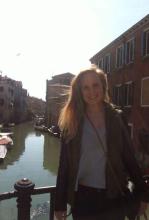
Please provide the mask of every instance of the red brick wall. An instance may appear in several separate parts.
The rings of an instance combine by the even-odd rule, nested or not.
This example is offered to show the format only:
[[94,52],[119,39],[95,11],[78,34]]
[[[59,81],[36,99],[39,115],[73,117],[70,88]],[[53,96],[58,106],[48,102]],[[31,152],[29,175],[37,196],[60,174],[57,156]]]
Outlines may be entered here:
[[[133,141],[136,148],[138,149],[139,147],[138,134],[139,136],[140,129],[145,128],[149,135],[149,107],[142,107],[141,104],[141,88],[142,78],[149,76],[149,56],[144,58],[142,57],[141,50],[141,39],[142,33],[145,29],[149,28],[149,20],[147,17],[147,20],[143,20],[135,25],[100,51],[90,59],[92,63],[98,64],[98,61],[108,53],[112,54],[111,55],[111,70],[109,75],[108,73],[109,93],[112,94],[112,90],[113,86],[119,84],[123,84],[129,81],[133,81],[134,83],[134,96],[133,105],[130,107],[126,107],[125,106],[124,111],[126,114],[128,121],[129,122],[133,124]],[[131,38],[135,38],[135,43],[134,62],[130,64],[124,64],[122,68],[116,68],[116,49],[117,47],[131,39]]]

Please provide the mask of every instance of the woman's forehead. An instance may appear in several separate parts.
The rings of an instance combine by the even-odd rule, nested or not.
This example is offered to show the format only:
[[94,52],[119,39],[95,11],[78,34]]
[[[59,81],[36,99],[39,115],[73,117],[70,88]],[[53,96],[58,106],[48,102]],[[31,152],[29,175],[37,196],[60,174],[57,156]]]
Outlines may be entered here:
[[89,80],[95,80],[100,81],[100,78],[98,74],[94,72],[87,72],[87,73],[83,75],[81,81],[82,83]]

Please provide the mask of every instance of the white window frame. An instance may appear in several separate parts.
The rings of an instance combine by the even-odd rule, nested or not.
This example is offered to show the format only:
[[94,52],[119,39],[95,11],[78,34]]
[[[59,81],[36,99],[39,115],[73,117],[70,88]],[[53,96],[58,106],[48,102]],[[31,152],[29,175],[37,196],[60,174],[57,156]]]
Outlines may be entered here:
[[141,107],[149,107],[149,103],[148,105],[143,105],[142,102],[142,94],[143,96],[142,92],[143,86],[143,81],[147,79],[149,80],[149,76],[142,78],[141,83]]
[[[131,107],[133,105],[129,104],[129,93],[130,93],[130,90],[128,89],[128,91],[127,91],[127,97],[126,97],[126,100],[127,100],[126,103],[124,106],[126,107]],[[125,85],[130,85],[131,84],[132,85],[133,81],[129,81],[125,83]],[[129,87],[128,87],[129,88]]]
[[[119,101],[115,104],[118,106],[120,106],[120,90],[118,90],[118,96],[117,94],[118,98],[117,97],[116,102],[117,100]],[[123,85],[122,84],[119,84],[115,85],[115,87],[119,88]]]
[[[116,49],[116,66],[117,68],[121,68],[123,66],[124,62],[124,44],[119,45]],[[121,54],[120,55],[118,54],[118,50],[121,50]],[[119,55],[121,57],[118,57]],[[118,62],[119,60],[119,64]]]
[[[128,64],[135,62],[134,61],[134,57],[135,43],[135,38],[132,38],[128,40],[125,45],[125,63]],[[129,43],[130,47],[129,45],[129,52],[127,46]],[[131,56],[131,52],[132,50],[132,54]],[[127,58],[128,56],[128,60],[127,62]]]

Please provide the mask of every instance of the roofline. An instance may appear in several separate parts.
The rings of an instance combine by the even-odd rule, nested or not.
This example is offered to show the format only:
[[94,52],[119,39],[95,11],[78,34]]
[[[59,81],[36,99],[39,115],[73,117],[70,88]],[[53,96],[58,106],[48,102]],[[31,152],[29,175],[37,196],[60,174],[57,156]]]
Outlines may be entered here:
[[58,75],[54,75],[53,74],[52,79],[53,77],[62,76],[66,74],[69,74],[73,76],[75,75],[69,72],[65,72],[67,73],[56,74]]
[[57,87],[70,88],[70,86],[69,85],[59,84],[48,84],[48,86],[53,87]]
[[108,47],[115,43],[115,42],[119,40],[131,32],[132,28],[134,32],[138,27],[139,26],[144,24],[142,23],[149,21],[149,14],[147,14],[147,15],[135,24],[129,28],[129,29],[124,32],[118,37],[115,39],[110,43],[103,48],[93,56],[89,59],[90,61],[94,59],[96,57],[103,51]]

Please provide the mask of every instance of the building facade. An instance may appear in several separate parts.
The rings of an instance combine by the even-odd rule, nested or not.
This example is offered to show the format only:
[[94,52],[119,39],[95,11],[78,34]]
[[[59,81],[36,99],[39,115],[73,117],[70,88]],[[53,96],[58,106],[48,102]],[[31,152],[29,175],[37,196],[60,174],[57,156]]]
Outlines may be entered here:
[[131,136],[133,140],[135,148],[149,154],[149,15],[145,17],[133,26],[112,42],[101,50],[90,59],[91,63],[95,64],[99,67],[104,70],[107,75],[109,86],[109,92],[113,102],[118,106],[123,109],[127,117],[130,129]]
[[46,83],[46,122],[46,126],[51,127],[49,126],[56,125],[57,125],[58,121],[59,114],[62,107],[67,99],[71,81],[74,76],[73,74],[69,73],[65,73],[57,75],[56,75],[52,77],[52,80],[47,80]]
[[27,95],[27,90],[26,90],[22,88],[22,84],[20,81],[16,81],[11,79],[6,76],[0,76],[0,123],[11,123],[11,122],[15,123],[19,123],[24,121],[27,117],[27,105],[26,101]]
[[35,97],[29,96],[27,96],[27,103],[28,115],[29,119],[31,119],[37,116],[44,117],[45,115],[45,110],[46,102],[43,100]]

